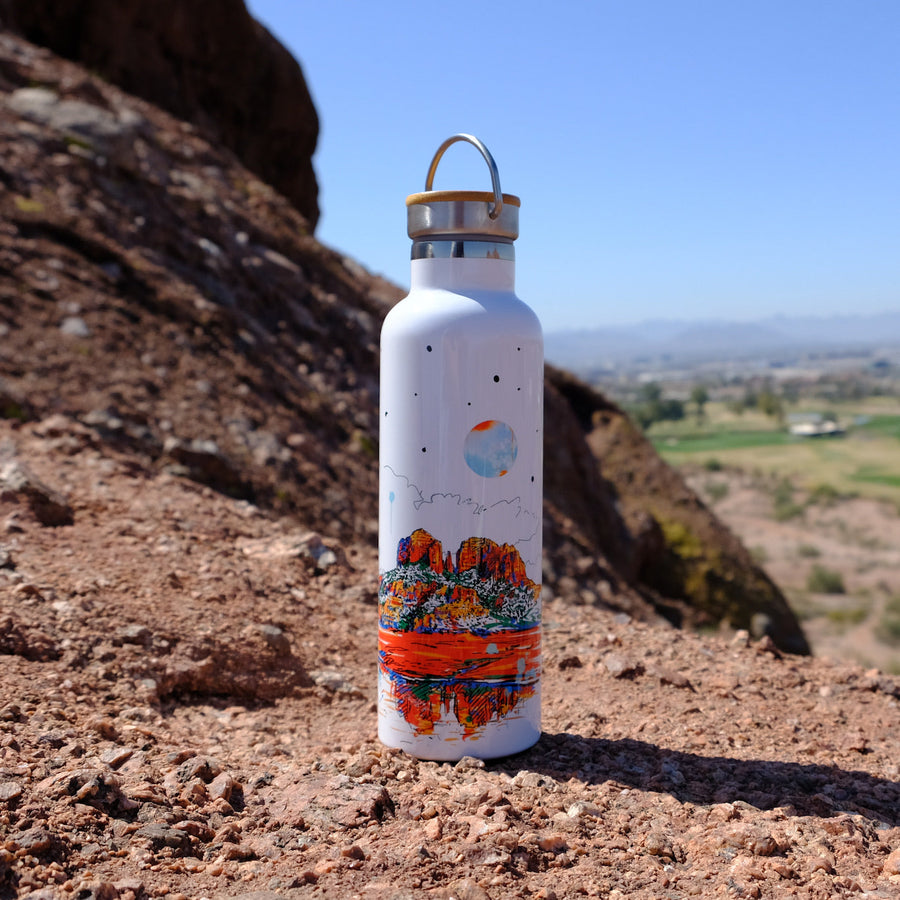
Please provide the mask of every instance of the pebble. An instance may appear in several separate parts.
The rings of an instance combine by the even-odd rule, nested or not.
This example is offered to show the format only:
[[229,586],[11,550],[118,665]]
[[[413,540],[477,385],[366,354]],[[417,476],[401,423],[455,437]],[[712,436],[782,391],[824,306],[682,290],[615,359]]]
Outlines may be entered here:
[[776,658],[781,659],[782,655],[771,636],[766,633],[755,645],[756,653],[767,653]]
[[615,678],[622,678],[641,674],[643,668],[625,655],[613,652],[608,654],[603,658],[603,662],[610,675]]
[[60,331],[64,334],[72,337],[85,338],[89,337],[91,333],[90,329],[84,319],[80,317],[72,316],[64,318],[60,326]]
[[333,858],[328,857],[319,860],[314,867],[314,871],[317,876],[327,874],[335,870],[340,865],[339,861]]
[[744,629],[739,629],[734,634],[731,640],[732,646],[739,647],[748,647],[750,643],[750,634],[748,630]]
[[830,874],[834,872],[834,856],[829,852],[825,851],[812,856],[807,859],[807,868],[810,873],[821,871]]
[[107,740],[114,740],[118,738],[118,730],[113,720],[102,716],[94,716],[89,719],[87,723],[88,727],[103,738]]
[[766,876],[766,871],[754,857],[739,857],[732,863],[731,872],[735,877],[751,880],[764,880]]
[[900,846],[889,854],[884,863],[882,869],[882,874],[886,876],[900,876]]
[[646,851],[651,855],[671,859],[675,859],[675,853],[671,842],[665,835],[658,832],[650,832],[645,839],[644,846]]
[[352,695],[360,695],[361,691],[341,672],[332,669],[310,670],[308,675],[317,686],[336,693]]
[[215,836],[213,830],[201,822],[188,819],[186,820],[174,823],[171,827],[177,830],[183,831],[192,836],[205,843],[211,841]]
[[220,799],[227,801],[231,800],[232,794],[238,784],[229,774],[223,772],[215,777],[208,785],[206,790],[211,798],[215,800]]
[[683,674],[675,670],[663,667],[654,667],[653,674],[659,678],[661,684],[674,686],[675,687],[694,691],[695,689],[689,679]]
[[129,644],[136,644],[145,646],[149,646],[152,640],[152,633],[148,627],[137,624],[130,624],[121,629],[118,634],[119,639],[124,643]]
[[840,746],[842,750],[856,752],[862,754],[867,753],[869,741],[861,732],[848,736],[841,742]]
[[537,843],[539,848],[546,852],[559,853],[568,849],[568,842],[566,836],[557,832],[539,836]]
[[74,895],[81,900],[116,900],[119,896],[119,891],[113,883],[88,880],[77,884]]
[[133,754],[133,750],[129,748],[117,747],[106,750],[100,756],[101,761],[113,768],[117,768],[130,758]]
[[570,806],[566,809],[567,815],[571,818],[589,817],[600,818],[602,814],[601,810],[595,805],[582,801],[578,801]]
[[3,530],[9,534],[13,534],[22,533],[24,530],[18,512],[14,511],[5,518],[3,524]]
[[491,900],[491,896],[486,891],[475,879],[469,878],[465,878],[453,882],[448,887],[447,891],[441,895],[447,898],[455,898],[455,900]]
[[280,655],[286,655],[290,653],[290,642],[287,636],[282,629],[277,626],[269,624],[257,624],[255,628],[267,645]]
[[190,846],[190,836],[183,831],[162,823],[149,823],[136,831],[134,836],[146,841],[155,849],[160,849],[164,847],[169,847],[181,851],[187,850]]
[[470,816],[459,816],[457,820],[461,823],[468,825],[469,828],[468,833],[464,839],[467,843],[477,843],[486,835],[495,833],[500,829],[501,825],[480,816]]
[[371,754],[364,754],[349,763],[346,770],[347,774],[352,778],[357,778],[369,774],[378,762],[378,758]]
[[0,802],[8,802],[13,801],[22,796],[23,790],[21,786],[15,782],[4,782],[0,784]]
[[6,493],[26,499],[34,515],[43,526],[54,527],[74,524],[74,514],[65,497],[61,494],[38,479],[27,466],[14,458],[0,466],[0,493]]
[[571,655],[561,659],[558,664],[559,668],[563,670],[575,668],[583,668],[583,661],[576,655]]
[[771,865],[772,870],[776,872],[781,878],[788,880],[793,880],[796,876],[796,871],[790,864],[784,861],[776,859]]
[[209,783],[222,773],[221,763],[213,757],[197,756],[189,759],[179,767],[176,774],[179,781],[186,782],[198,778],[204,782]]

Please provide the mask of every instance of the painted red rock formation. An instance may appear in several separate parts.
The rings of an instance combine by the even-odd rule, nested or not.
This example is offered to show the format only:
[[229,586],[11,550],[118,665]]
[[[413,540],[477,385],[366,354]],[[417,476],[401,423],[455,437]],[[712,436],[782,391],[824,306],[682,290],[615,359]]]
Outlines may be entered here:
[[417,529],[409,537],[402,540],[399,545],[397,558],[399,564],[416,564],[425,559],[431,570],[439,574],[445,571],[443,553],[441,543],[423,529]]
[[425,559],[429,568],[436,573],[452,572],[458,575],[474,569],[480,579],[491,579],[525,586],[534,589],[535,583],[528,577],[525,564],[516,548],[509,544],[499,544],[489,538],[473,537],[464,540],[457,549],[455,566],[450,551],[444,554],[442,544],[424,529],[417,529],[408,537],[401,540],[398,547],[397,562],[401,565],[421,563]]
[[488,538],[470,538],[462,543],[457,554],[456,572],[460,572],[471,569],[476,569],[480,578],[490,578],[533,587],[534,583],[527,576],[525,565],[515,547],[508,544],[499,545]]

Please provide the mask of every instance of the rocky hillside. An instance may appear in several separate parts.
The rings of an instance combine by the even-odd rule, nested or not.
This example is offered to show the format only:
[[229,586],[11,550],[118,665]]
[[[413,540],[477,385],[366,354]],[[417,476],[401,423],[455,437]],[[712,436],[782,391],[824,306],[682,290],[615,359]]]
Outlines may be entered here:
[[[198,124],[179,119],[7,31],[0,42],[0,898],[146,900],[151,897],[370,898],[374,900],[602,897],[893,897],[900,888],[899,683],[877,671],[783,654],[778,646],[804,649],[803,636],[782,600],[732,538],[612,405],[562,372],[548,372],[546,531],[542,738],[528,753],[486,764],[467,757],[456,765],[418,762],[375,740],[377,366],[380,319],[400,292],[314,240],[310,221]],[[757,625],[759,641],[745,631],[713,639],[663,624],[659,611],[672,621]]]
[[[9,403],[26,420],[56,412],[71,416],[154,466],[172,469],[278,514],[290,513],[317,530],[345,541],[375,539],[378,343],[381,318],[400,292],[314,240],[310,223],[285,198],[254,176],[198,126],[178,119],[7,33],[0,57],[0,136],[3,142],[0,253],[4,337],[0,369]],[[547,397],[545,570],[548,589],[571,601],[603,604],[648,619],[660,614],[679,623],[761,628],[784,650],[806,652],[805,638],[783,598],[733,538],[632,428],[627,446],[628,472],[608,465],[596,435],[627,432],[627,418],[603,398],[559,372],[549,371]],[[591,409],[606,417],[599,430]]]
[[318,118],[298,62],[264,27],[250,16],[242,0],[65,0],[0,0],[0,24],[102,76],[132,94],[144,98],[179,118],[197,124],[214,144],[223,143],[250,169],[288,198],[314,228],[318,216],[317,185],[311,160],[318,136]]

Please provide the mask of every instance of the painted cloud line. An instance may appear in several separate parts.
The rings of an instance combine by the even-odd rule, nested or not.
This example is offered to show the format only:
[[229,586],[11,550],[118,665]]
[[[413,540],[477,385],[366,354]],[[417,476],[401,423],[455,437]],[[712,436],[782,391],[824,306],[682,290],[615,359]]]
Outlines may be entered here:
[[[540,516],[524,507],[519,497],[484,505],[475,499],[456,493],[435,493],[427,496],[403,474],[395,472],[388,464],[382,470],[381,489],[382,497],[388,501],[390,507],[405,508],[408,504],[417,510],[418,524],[440,539],[446,547],[455,547],[474,534],[481,534],[497,541],[515,545],[530,571],[539,574],[541,562],[530,550],[539,534]],[[460,517],[459,510],[468,511],[472,519]],[[396,541],[405,536],[397,532],[392,550],[396,552]]]

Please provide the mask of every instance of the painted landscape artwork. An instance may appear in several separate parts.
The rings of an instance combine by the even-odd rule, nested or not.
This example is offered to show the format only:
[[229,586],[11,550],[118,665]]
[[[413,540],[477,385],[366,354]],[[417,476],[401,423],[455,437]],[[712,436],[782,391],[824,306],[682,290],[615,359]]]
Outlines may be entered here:
[[464,737],[475,737],[486,724],[510,716],[522,701],[533,696],[540,672],[540,587],[527,577],[525,564],[514,546],[475,536],[462,542],[455,555],[444,551],[440,542],[422,528],[398,542],[397,567],[383,574],[380,589],[379,663],[403,717],[418,734],[430,734],[441,716],[452,716],[462,726]]

